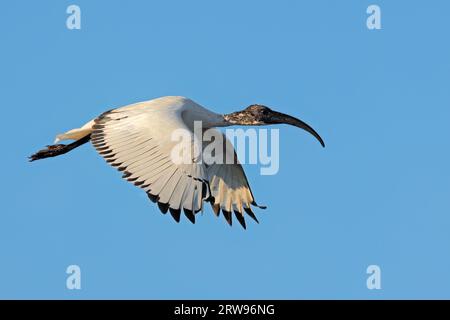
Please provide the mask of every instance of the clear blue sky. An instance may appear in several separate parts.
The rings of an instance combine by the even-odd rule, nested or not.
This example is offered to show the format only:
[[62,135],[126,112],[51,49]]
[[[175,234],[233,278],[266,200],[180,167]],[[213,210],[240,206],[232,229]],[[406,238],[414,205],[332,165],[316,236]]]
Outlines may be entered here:
[[[0,5],[0,58],[2,165],[0,232],[0,298],[450,298],[450,51],[448,15],[450,7],[449,1],[195,1],[40,1],[7,1]],[[261,224],[250,223],[246,231],[215,217],[209,207],[193,226],[184,218],[180,224],[161,214],[139,189],[120,179],[120,174],[106,164],[88,144],[63,157],[28,164],[27,156],[54,140],[54,135],[78,126],[108,109],[165,95],[184,95],[217,112],[228,113],[259,102],[308,121],[322,136],[328,146],[324,149],[308,134],[291,127],[280,127],[280,172],[273,176],[260,176],[258,166],[245,167],[256,199],[269,209],[256,211]],[[82,269],[82,290],[66,290],[66,266],[77,263]],[[366,7],[375,2],[382,10],[382,30],[369,31],[366,26]],[[82,30],[66,29],[66,7],[71,4],[82,7]],[[366,267],[372,264],[381,266],[382,290],[366,289]]]

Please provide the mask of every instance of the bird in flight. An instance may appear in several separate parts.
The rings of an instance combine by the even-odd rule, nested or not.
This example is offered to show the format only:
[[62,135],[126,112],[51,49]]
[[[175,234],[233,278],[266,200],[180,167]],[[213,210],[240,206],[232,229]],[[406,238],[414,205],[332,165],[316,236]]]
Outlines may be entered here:
[[[324,142],[317,132],[304,122],[291,116],[272,110],[265,106],[257,104],[251,105],[244,110],[222,115],[215,113],[184,97],[174,96],[167,96],[114,109],[106,112],[77,129],[73,129],[56,137],[55,144],[48,146],[29,157],[31,161],[62,155],[90,141],[99,154],[112,166],[123,172],[124,179],[145,190],[150,200],[158,204],[159,208],[164,214],[168,212],[179,223],[182,211],[191,222],[195,224],[195,214],[203,210],[203,203],[208,201],[217,217],[221,211],[229,225],[232,225],[232,213],[245,230],[245,213],[258,223],[251,206],[266,209],[256,203],[243,169],[237,158],[236,153],[229,140],[216,128],[236,125],[245,126],[255,126],[275,124],[286,124],[296,126],[310,133],[324,146]],[[207,164],[196,155],[181,163],[172,159],[172,151],[178,143],[171,137],[175,130],[180,129],[186,132],[191,142],[197,138],[193,123],[198,121],[202,122],[202,130],[212,130],[216,134],[222,136],[227,147],[220,157],[227,157],[231,151],[234,162],[219,161]],[[69,144],[57,144],[62,140],[76,140]],[[184,146],[191,149],[192,145]]]

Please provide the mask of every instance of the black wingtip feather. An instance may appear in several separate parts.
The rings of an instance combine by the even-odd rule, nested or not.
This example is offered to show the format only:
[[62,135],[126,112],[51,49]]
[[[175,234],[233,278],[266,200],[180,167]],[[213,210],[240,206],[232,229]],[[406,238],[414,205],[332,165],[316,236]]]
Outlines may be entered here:
[[158,206],[162,213],[165,214],[166,214],[169,208],[169,204],[168,203],[164,203],[158,202]]
[[259,222],[255,215],[250,208],[248,208],[244,207],[245,212],[256,222],[259,223]]
[[154,195],[150,194],[152,193],[147,193],[148,198],[153,202],[155,202],[153,203],[157,202],[158,198],[158,196]]
[[231,227],[232,225],[232,217],[231,212],[227,211],[222,209],[222,212],[226,220]]
[[195,217],[194,213],[191,210],[185,209],[183,210],[186,217],[194,224],[195,224]]
[[141,186],[145,181],[146,180],[142,181],[135,181],[134,184],[136,186]]
[[172,216],[177,223],[181,222],[180,221],[181,214],[181,210],[179,209],[174,209],[169,207],[169,211]]
[[237,219],[243,228],[246,229],[246,223],[244,218],[243,213],[237,212],[239,211],[234,210],[234,213]]

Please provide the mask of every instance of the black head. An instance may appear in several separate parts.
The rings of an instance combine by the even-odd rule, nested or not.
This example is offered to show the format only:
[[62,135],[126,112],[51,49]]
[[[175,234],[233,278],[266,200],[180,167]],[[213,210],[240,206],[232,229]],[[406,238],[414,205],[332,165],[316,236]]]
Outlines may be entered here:
[[308,132],[314,136],[321,144],[324,148],[325,145],[322,139],[319,135],[314,129],[304,122],[292,116],[275,111],[263,105],[258,104],[254,104],[241,111],[235,112],[224,116],[225,120],[231,124],[242,125],[258,125],[281,124],[286,124],[295,126],[300,128]]

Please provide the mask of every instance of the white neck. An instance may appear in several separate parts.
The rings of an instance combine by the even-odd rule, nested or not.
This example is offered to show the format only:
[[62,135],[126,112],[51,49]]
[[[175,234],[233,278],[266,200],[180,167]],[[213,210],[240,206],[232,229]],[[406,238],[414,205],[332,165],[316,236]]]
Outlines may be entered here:
[[193,124],[196,121],[202,121],[202,126],[206,129],[216,127],[223,127],[233,125],[226,120],[223,115],[215,113],[209,110],[198,105],[197,104],[194,108],[190,107],[189,112],[183,112],[183,118],[185,123],[189,123]]

